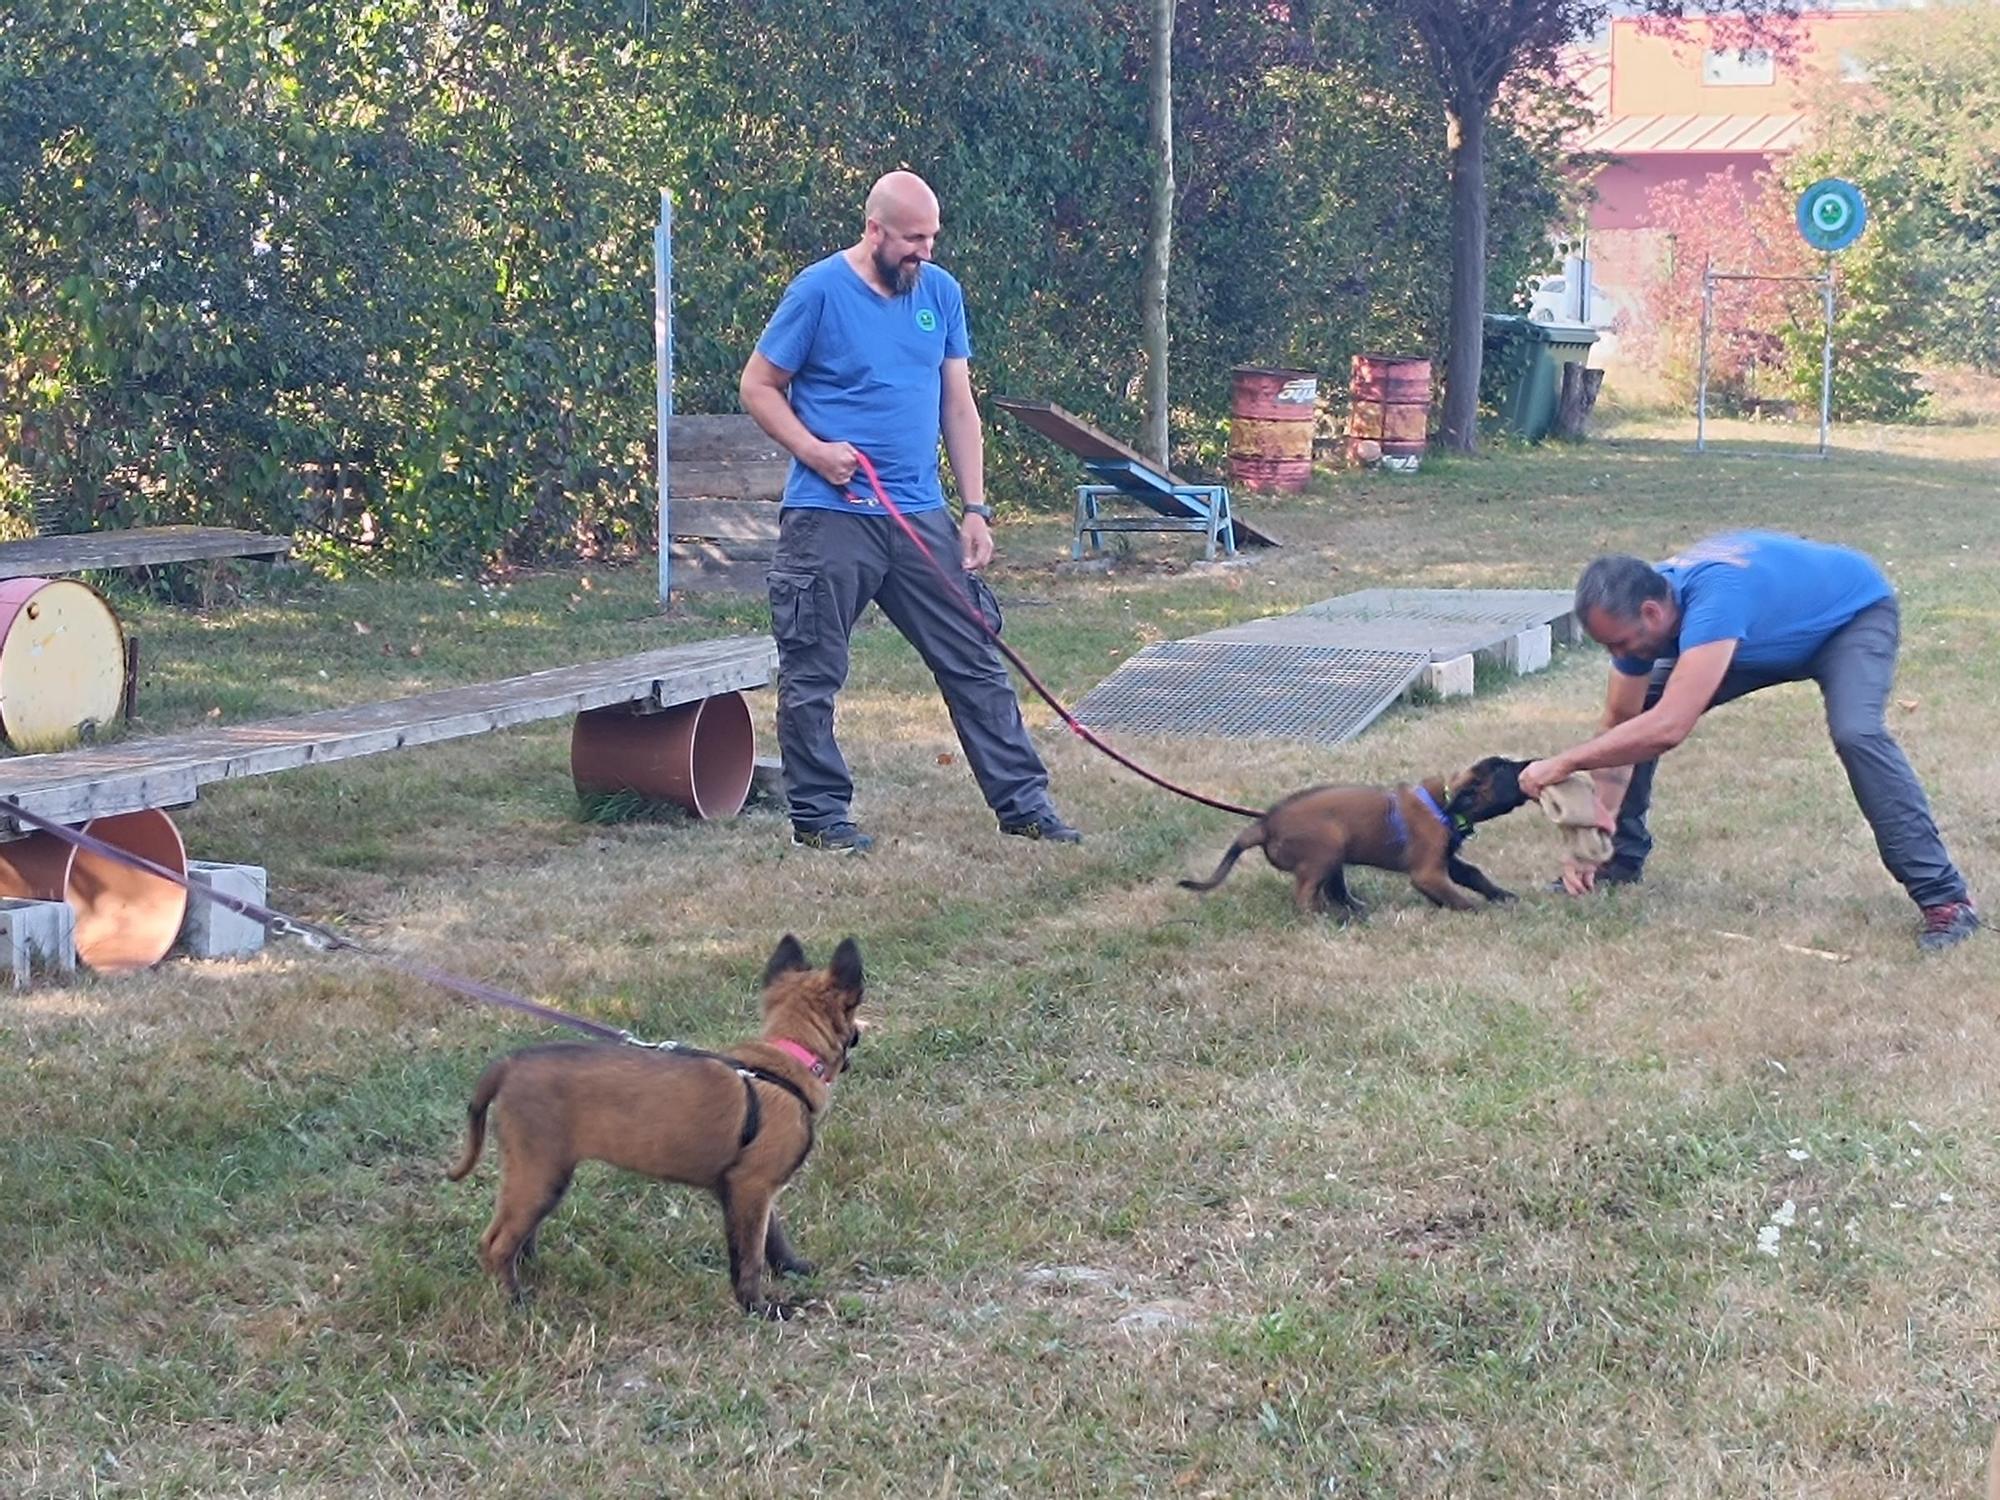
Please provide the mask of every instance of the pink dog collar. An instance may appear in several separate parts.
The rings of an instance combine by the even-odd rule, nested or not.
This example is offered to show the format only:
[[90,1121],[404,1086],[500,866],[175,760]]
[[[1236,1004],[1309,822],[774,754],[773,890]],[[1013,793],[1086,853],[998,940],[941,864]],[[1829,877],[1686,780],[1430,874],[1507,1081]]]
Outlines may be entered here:
[[808,1069],[815,1078],[826,1081],[828,1077],[827,1064],[815,1054],[801,1045],[788,1039],[773,1039],[772,1044],[789,1055]]

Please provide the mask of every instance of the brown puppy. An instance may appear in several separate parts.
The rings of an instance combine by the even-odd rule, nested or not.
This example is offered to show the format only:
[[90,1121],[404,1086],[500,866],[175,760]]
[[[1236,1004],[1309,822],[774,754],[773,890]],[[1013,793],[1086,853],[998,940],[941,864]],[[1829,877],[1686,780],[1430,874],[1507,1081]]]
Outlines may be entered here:
[[1465,886],[1491,902],[1515,899],[1457,854],[1475,825],[1514,810],[1528,800],[1519,788],[1519,772],[1528,762],[1487,757],[1461,773],[1392,788],[1321,786],[1298,792],[1275,805],[1235,840],[1208,881],[1181,880],[1182,888],[1203,892],[1218,887],[1244,852],[1261,846],[1273,867],[1295,875],[1295,901],[1300,913],[1320,913],[1337,904],[1344,919],[1367,914],[1347,888],[1343,868],[1352,863],[1406,872],[1415,888],[1434,904],[1467,911],[1475,905],[1458,887]]
[[463,1157],[447,1176],[462,1180],[479,1160],[489,1105],[502,1146],[502,1174],[495,1214],[481,1241],[481,1261],[519,1299],[518,1260],[532,1251],[538,1226],[560,1202],[578,1162],[591,1159],[716,1193],[723,1212],[735,1294],[743,1309],[781,1318],[786,1309],[762,1299],[763,1268],[782,1274],[810,1274],[812,1266],[795,1256],[774,1209],[774,1200],[811,1151],[817,1119],[830,1103],[830,1088],[860,1037],[856,1014],[864,989],[862,963],[854,938],[842,941],[826,971],[812,971],[796,938],[787,934],[764,970],[763,1036],[723,1054],[611,1044],[556,1044],[527,1049],[494,1061],[481,1076],[469,1105],[469,1138]]

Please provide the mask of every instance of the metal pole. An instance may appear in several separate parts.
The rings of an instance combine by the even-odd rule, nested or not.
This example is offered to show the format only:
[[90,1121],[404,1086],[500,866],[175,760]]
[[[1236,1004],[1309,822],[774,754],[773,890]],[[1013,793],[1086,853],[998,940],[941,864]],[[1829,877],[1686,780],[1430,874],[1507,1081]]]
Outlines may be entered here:
[[1835,308],[1832,264],[1830,257],[1825,270],[1823,289],[1825,329],[1823,350],[1822,395],[1820,425],[1819,452],[1822,459],[1828,454],[1832,381]]
[[1697,454],[1705,451],[1706,401],[1708,382],[1708,359],[1714,283],[1711,257],[1704,264],[1702,309],[1700,325],[1697,407]]
[[669,430],[672,413],[672,317],[671,234],[672,214],[669,190],[662,188],[660,194],[660,218],[654,236],[655,270],[655,300],[654,333],[656,364],[657,485],[658,497],[658,597],[664,607],[670,595]]

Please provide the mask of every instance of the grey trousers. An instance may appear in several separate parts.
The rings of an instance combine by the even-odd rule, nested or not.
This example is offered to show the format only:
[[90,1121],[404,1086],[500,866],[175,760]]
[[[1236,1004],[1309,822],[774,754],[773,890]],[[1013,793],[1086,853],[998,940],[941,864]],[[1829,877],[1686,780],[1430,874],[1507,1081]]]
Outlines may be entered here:
[[[938,683],[972,772],[986,800],[1003,823],[1023,822],[1054,813],[1047,795],[1048,773],[1027,732],[1005,661],[890,517],[877,514],[787,507],[768,580],[774,635],[779,649],[778,728],[789,809],[794,826],[810,832],[849,820],[853,782],[834,735],[834,704],[848,674],[850,633],[865,606],[874,602],[920,654]],[[957,571],[961,549],[955,524],[944,509],[909,514],[908,519],[946,569]]]
[[[1856,801],[1872,829],[1883,864],[1921,908],[1967,899],[1967,885],[1946,851],[1927,800],[1904,753],[1885,725],[1885,706],[1894,679],[1900,631],[1898,603],[1892,597],[1867,608],[1833,635],[1801,670],[1778,675],[1734,669],[1726,673],[1712,701],[1712,708],[1781,682],[1811,680],[1820,685],[1833,746],[1846,771]],[[1615,862],[1638,871],[1654,845],[1646,822],[1657,760],[1636,765],[1620,809],[1613,842]],[[1670,659],[1655,664],[1645,704],[1649,709],[1658,701],[1674,662]]]

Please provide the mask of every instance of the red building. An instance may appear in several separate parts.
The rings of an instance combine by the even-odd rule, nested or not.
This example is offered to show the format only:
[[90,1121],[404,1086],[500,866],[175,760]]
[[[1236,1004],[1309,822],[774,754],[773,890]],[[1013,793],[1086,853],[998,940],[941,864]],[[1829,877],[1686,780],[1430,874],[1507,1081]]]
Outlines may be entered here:
[[1578,52],[1571,72],[1596,118],[1572,143],[1574,149],[1607,160],[1591,179],[1597,197],[1588,210],[1586,249],[1593,289],[1613,310],[1629,313],[1664,249],[1661,232],[1650,221],[1649,193],[1679,182],[1693,186],[1719,172],[1747,181],[1805,142],[1807,112],[1814,102],[1866,83],[1868,37],[1886,21],[1923,6],[1923,0],[1866,0],[1862,3],[1828,5],[1800,16],[1786,49],[1740,49],[1719,39],[1711,22],[1695,20],[1670,33],[1631,17],[1615,19],[1601,45]]

